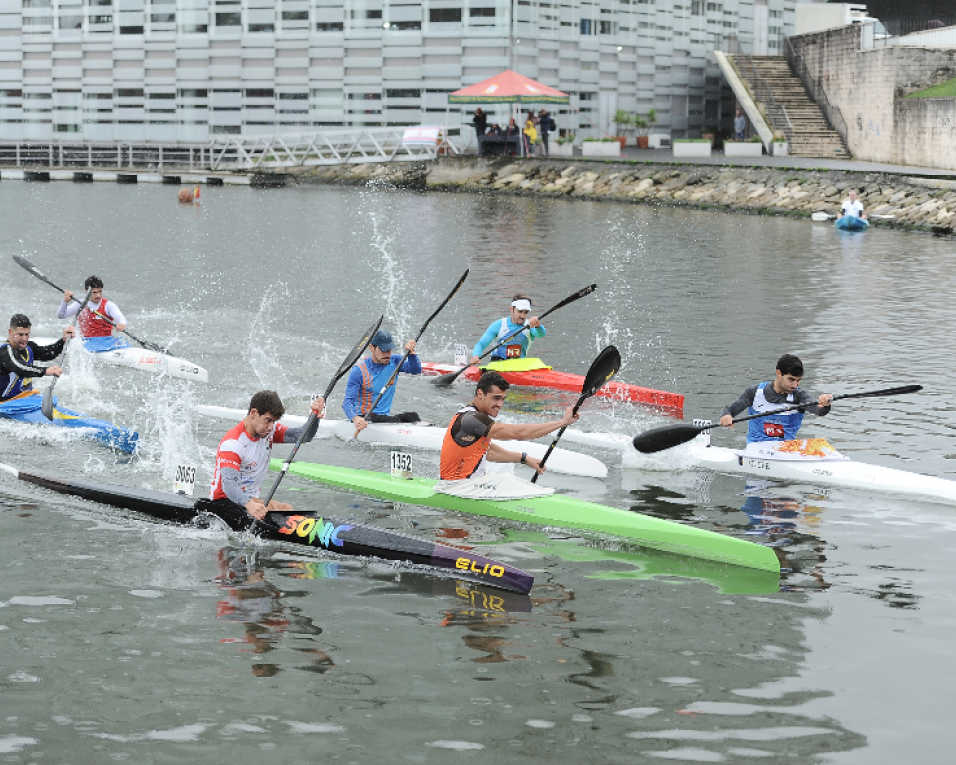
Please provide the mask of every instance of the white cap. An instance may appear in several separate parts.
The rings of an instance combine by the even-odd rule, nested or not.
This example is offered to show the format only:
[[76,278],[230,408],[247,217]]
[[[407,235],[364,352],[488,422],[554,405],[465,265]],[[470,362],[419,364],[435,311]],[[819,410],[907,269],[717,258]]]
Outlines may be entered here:
[[512,302],[510,305],[520,311],[530,311],[532,308],[530,300],[526,299],[519,299]]

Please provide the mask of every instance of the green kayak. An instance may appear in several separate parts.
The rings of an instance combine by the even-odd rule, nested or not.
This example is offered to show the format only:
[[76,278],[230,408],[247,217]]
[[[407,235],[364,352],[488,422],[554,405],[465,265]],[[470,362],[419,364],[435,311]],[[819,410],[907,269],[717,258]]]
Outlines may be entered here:
[[[435,480],[422,478],[402,479],[378,472],[309,463],[293,463],[287,471],[293,474],[374,497],[410,504],[536,524],[605,533],[637,541],[646,547],[687,556],[779,573],[779,561],[773,549],[739,539],[669,521],[559,495],[507,501],[468,499],[434,492]],[[281,470],[282,461],[273,459],[270,464],[271,470]]]

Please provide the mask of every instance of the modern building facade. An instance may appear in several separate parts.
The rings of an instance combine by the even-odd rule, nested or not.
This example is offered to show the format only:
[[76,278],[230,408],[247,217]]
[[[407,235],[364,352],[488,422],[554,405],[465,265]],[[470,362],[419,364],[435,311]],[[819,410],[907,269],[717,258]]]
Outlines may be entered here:
[[729,116],[726,92],[710,52],[737,37],[756,53],[782,53],[782,35],[793,32],[795,0],[341,0],[0,0],[0,140],[195,142],[230,134],[249,135],[343,127],[462,123],[470,120],[470,110],[448,109],[447,93],[510,68],[571,94],[572,108],[555,115],[560,127],[585,136],[611,129],[615,109],[643,113],[656,108],[660,130],[692,136]]

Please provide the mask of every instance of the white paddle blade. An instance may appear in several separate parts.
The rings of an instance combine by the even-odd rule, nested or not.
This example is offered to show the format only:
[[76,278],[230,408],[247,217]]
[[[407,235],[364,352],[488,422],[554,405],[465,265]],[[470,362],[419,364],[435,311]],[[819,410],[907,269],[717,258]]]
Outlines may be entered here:
[[825,212],[813,212],[811,216],[813,221],[820,222],[829,220],[832,216]]

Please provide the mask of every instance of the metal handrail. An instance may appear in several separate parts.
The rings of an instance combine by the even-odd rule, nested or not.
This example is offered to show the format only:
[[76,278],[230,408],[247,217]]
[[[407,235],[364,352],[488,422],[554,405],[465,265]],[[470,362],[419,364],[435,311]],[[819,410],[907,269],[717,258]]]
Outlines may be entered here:
[[845,147],[847,147],[848,129],[846,122],[839,107],[830,102],[822,85],[811,75],[803,57],[795,51],[789,38],[785,36],[786,44],[785,57],[792,71],[797,74],[811,98],[819,105],[828,124],[840,137]]
[[755,65],[751,56],[741,50],[734,55],[735,62],[741,61],[747,64],[748,71],[741,72],[748,78],[754,92],[755,100],[763,103],[774,128],[784,133],[789,143],[793,145],[793,126],[785,107],[777,102],[774,96],[769,82],[758,74]]

